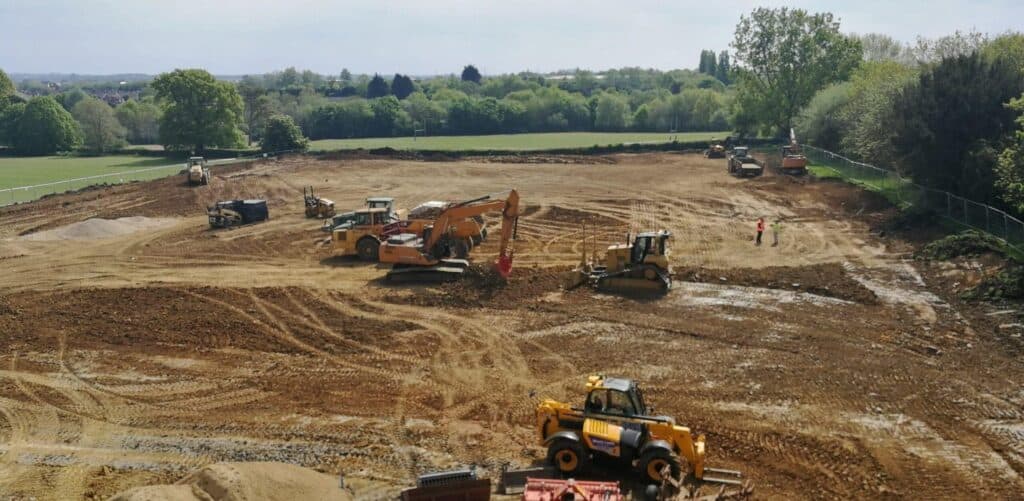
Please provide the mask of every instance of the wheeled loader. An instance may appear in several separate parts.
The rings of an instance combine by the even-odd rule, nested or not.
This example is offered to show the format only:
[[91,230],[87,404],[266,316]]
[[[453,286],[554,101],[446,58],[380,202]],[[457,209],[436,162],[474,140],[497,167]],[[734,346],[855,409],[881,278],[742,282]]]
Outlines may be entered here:
[[536,409],[536,427],[540,443],[547,448],[547,460],[564,476],[577,476],[588,469],[591,461],[602,460],[635,468],[646,482],[660,484],[668,472],[674,479],[686,473],[691,474],[696,480],[741,486],[741,472],[705,467],[706,449],[705,438],[702,434],[695,438],[689,428],[677,425],[673,417],[653,415],[654,409],[647,405],[642,391],[633,380],[593,375],[588,378],[583,408],[550,399],[543,400]]
[[637,234],[633,240],[627,234],[625,243],[608,246],[604,261],[587,262],[585,244],[580,264],[564,278],[564,289],[572,289],[585,283],[599,290],[627,292],[642,291],[666,293],[672,288],[671,268],[668,262],[668,252],[667,243],[671,236],[670,232],[662,230]]

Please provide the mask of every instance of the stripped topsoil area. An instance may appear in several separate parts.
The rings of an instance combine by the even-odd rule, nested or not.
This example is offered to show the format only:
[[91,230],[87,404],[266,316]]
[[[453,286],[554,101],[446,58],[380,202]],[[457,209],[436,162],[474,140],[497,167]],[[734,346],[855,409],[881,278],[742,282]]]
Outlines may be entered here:
[[850,277],[839,263],[825,263],[809,266],[780,266],[761,268],[714,269],[699,267],[687,267],[674,270],[674,278],[682,281],[744,286],[786,290],[803,292],[866,304],[876,304],[878,300],[876,294]]

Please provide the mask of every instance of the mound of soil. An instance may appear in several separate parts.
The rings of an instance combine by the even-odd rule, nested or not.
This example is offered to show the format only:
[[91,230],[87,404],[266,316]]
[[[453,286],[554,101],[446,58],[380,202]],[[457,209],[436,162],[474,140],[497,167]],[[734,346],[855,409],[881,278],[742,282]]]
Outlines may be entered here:
[[168,226],[173,224],[177,220],[173,218],[151,218],[138,216],[113,219],[91,218],[87,220],[48,230],[25,234],[20,239],[34,241],[89,240],[94,240],[121,236]]
[[465,273],[463,278],[455,282],[441,284],[438,290],[418,292],[411,296],[389,298],[388,300],[424,306],[443,306],[467,308],[484,307],[503,309],[514,309],[536,300],[549,293],[561,290],[561,273],[570,268],[543,268],[513,269],[511,276],[506,281],[489,265],[473,264]]
[[963,232],[945,237],[932,242],[916,253],[916,257],[921,259],[946,260],[962,256],[976,256],[987,253],[992,253],[1002,256],[1006,256],[1006,248],[1004,243],[994,236],[974,230],[968,230]]
[[597,213],[584,211],[557,206],[553,206],[539,218],[541,219],[559,222],[576,224],[585,223],[593,225],[610,226],[616,226],[621,224],[619,221]]
[[207,466],[191,474],[175,484],[133,488],[112,497],[111,501],[150,501],[251,500],[284,501],[296,499],[308,499],[346,501],[352,500],[351,494],[341,488],[337,478],[291,464],[271,462],[254,462],[250,463],[218,463]]
[[763,268],[709,269],[703,267],[675,269],[674,279],[683,281],[779,289],[804,292],[866,304],[876,304],[879,300],[874,293],[847,275],[842,266],[836,262],[818,265],[797,267],[784,266]]

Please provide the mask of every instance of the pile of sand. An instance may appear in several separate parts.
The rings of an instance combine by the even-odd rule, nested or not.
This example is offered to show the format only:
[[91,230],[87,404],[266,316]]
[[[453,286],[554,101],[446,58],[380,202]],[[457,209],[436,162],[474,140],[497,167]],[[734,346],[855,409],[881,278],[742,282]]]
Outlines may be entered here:
[[169,226],[175,222],[175,218],[150,218],[139,216],[112,219],[92,218],[84,221],[49,230],[41,231],[19,237],[24,240],[35,241],[92,240],[111,238]]
[[113,496],[109,501],[232,501],[255,500],[280,501],[303,500],[350,501],[353,497],[339,486],[339,479],[305,468],[289,464],[273,462],[240,462],[236,463],[219,463],[207,466],[191,474],[175,484],[133,488]]

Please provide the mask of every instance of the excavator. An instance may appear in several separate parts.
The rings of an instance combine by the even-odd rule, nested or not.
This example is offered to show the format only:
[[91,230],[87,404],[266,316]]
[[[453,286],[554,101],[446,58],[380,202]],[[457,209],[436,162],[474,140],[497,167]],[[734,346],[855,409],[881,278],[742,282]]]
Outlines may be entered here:
[[694,437],[689,427],[677,425],[673,417],[653,415],[654,409],[645,402],[643,393],[634,380],[592,374],[586,382],[586,396],[582,409],[551,399],[541,400],[536,410],[536,429],[541,445],[547,447],[549,462],[564,476],[577,476],[586,471],[591,461],[599,458],[636,468],[645,481],[659,483],[666,479],[665,473],[674,478],[690,473],[699,481],[735,485],[741,485],[742,474],[738,471],[709,468],[705,464],[706,448],[704,435]]
[[796,137],[795,131],[792,127],[790,130],[790,143],[781,147],[781,172],[800,175],[806,173],[808,161],[806,157],[803,153]]
[[505,199],[493,199],[488,196],[449,206],[438,215],[431,226],[424,229],[421,237],[414,234],[404,233],[390,237],[379,246],[379,262],[393,265],[386,277],[386,281],[448,281],[461,277],[470,264],[467,260],[469,249],[465,239],[456,238],[452,232],[458,222],[493,211],[500,211],[502,215],[499,255],[495,265],[497,273],[503,278],[507,278],[511,272],[513,256],[511,244],[515,239],[519,213],[519,194],[513,188]]

